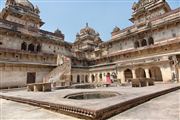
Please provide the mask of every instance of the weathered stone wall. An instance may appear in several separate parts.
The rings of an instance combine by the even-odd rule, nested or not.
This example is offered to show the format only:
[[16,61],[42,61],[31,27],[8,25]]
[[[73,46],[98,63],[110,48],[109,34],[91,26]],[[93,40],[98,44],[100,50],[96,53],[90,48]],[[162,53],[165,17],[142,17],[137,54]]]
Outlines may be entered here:
[[50,72],[53,68],[45,66],[41,66],[25,65],[20,65],[0,64],[0,88],[13,87],[18,87],[25,86],[27,83],[27,72],[34,72],[36,73],[35,82],[37,83],[41,83],[43,80],[43,76],[44,76]]
[[22,38],[15,36],[11,36],[7,34],[5,35],[0,34],[0,39],[1,45],[0,43],[0,48],[13,49],[17,50],[21,50],[21,44],[24,42],[26,42],[28,48],[28,45],[33,44],[35,46],[35,50],[38,44],[42,45],[41,46],[41,50],[40,52],[53,54],[57,54],[60,53],[66,55],[71,55],[70,49],[69,51],[66,47],[65,49],[65,46],[61,46],[57,44],[54,44],[42,42],[35,42],[32,38],[32,40],[26,38]]
[[180,66],[179,64],[178,70],[179,74],[178,72],[179,78],[179,83],[180,81]]
[[141,38],[136,38],[137,36],[130,39],[128,38],[129,39],[120,40],[116,42],[112,42],[112,47],[110,47],[108,52],[109,54],[114,53],[119,51],[123,51],[127,50],[134,49],[134,41],[138,41],[144,39],[147,41],[148,41],[149,37],[152,37],[154,40],[154,44],[157,44],[163,42],[167,42],[165,41],[180,37],[180,24],[176,24],[178,25],[172,25],[167,27],[167,26],[160,29],[152,30],[150,33],[150,31],[147,33],[143,33],[143,32],[140,34],[145,34],[145,36]]

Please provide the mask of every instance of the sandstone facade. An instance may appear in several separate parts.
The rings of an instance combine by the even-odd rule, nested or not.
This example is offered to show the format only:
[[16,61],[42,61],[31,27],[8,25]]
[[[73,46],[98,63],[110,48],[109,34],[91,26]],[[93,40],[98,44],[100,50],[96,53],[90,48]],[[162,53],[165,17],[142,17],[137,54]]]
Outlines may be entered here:
[[59,86],[65,86],[80,83],[93,83],[106,81],[107,77],[109,77],[113,80],[117,80],[122,83],[127,82],[135,78],[152,78],[156,81],[160,82],[179,81],[180,71],[180,7],[172,11],[168,4],[165,0],[141,0],[137,3],[134,3],[132,7],[133,11],[131,21],[133,25],[124,29],[117,27],[114,28],[111,34],[112,36],[110,40],[103,42],[96,31],[87,24],[76,36],[76,39],[74,43],[69,43],[64,40],[64,36],[58,28],[54,33],[39,29],[44,24],[39,15],[40,11],[38,7],[34,7],[28,0],[22,2],[15,0],[7,0],[6,5],[0,14],[0,88],[17,87],[25,86],[30,83],[51,82]]

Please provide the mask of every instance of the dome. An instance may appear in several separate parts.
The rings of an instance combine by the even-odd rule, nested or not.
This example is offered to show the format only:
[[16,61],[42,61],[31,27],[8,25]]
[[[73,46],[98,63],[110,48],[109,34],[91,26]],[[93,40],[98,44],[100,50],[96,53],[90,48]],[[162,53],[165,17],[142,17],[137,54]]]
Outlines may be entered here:
[[63,36],[62,32],[57,28],[54,32],[55,35],[59,36]]
[[15,0],[16,4],[18,4],[22,5],[26,7],[28,7],[32,9],[34,9],[34,7],[32,3],[27,0]]
[[53,32],[56,34],[62,34],[62,33],[58,28]]
[[86,23],[86,27],[80,30],[80,34],[96,34],[95,30],[94,29],[89,27],[88,24],[89,23]]

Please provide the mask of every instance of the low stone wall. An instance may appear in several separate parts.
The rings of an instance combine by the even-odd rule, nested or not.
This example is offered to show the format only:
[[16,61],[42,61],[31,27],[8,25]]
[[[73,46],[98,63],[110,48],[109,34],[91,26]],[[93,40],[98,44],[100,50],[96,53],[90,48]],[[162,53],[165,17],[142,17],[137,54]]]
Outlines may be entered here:
[[132,87],[139,87],[150,86],[154,85],[154,79],[148,78],[139,78],[135,79],[132,79]]
[[170,92],[176,91],[176,90],[180,89],[180,86],[176,86],[176,87],[171,88],[157,92],[149,94],[132,99],[128,100],[124,102],[107,107],[103,109],[97,110],[90,110],[73,106],[71,106],[59,104],[47,102],[34,100],[25,98],[16,97],[0,95],[0,98],[10,100],[17,102],[28,104],[35,106],[41,107],[46,109],[61,113],[75,117],[88,120],[104,120],[120,113],[126,110],[136,106],[159,96],[166,94]]
[[38,83],[34,84],[28,84],[27,87],[27,91],[40,92],[41,91],[46,92],[47,91],[51,91],[51,83]]

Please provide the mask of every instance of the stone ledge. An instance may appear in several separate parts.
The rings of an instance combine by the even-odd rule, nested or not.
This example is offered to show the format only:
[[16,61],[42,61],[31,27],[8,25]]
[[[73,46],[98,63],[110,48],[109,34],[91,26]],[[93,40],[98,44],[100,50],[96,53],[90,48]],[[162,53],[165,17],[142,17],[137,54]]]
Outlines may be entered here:
[[9,100],[22,103],[40,107],[57,112],[58,112],[75,117],[87,119],[96,120],[103,120],[109,118],[126,110],[136,106],[150,100],[154,98],[177,90],[180,89],[180,86],[175,86],[177,87],[170,88],[156,92],[142,96],[131,99],[124,102],[119,103],[105,108],[98,110],[90,110],[83,108],[73,106],[58,104],[36,100],[22,98],[16,97],[12,97],[4,95],[0,95],[0,98]]

